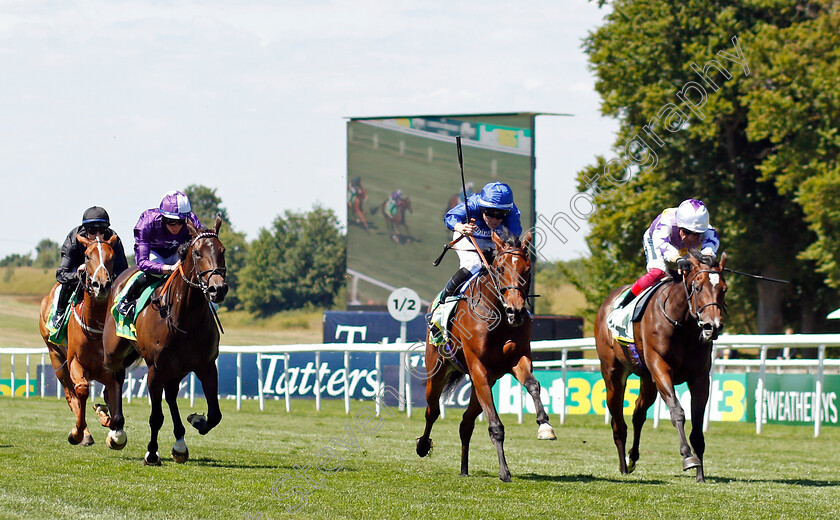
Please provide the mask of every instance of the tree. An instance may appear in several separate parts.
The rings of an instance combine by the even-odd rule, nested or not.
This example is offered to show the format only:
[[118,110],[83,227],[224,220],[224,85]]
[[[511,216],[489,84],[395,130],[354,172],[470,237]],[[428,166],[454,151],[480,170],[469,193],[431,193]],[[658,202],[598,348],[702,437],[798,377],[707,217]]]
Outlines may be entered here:
[[340,224],[334,212],[317,205],[310,212],[300,213],[288,211],[274,219],[271,229],[261,229],[259,237],[250,244],[249,260],[241,274],[240,296],[247,310],[258,315],[265,316],[284,310],[300,308],[311,305],[329,308],[343,284],[346,267],[346,244],[340,230]]
[[60,261],[60,249],[57,243],[45,238],[40,241],[36,247],[37,256],[32,265],[35,267],[48,268],[53,268],[57,267]]
[[223,304],[227,309],[232,310],[241,304],[238,288],[240,274],[246,263],[248,254],[248,246],[245,233],[235,231],[230,223],[226,208],[221,206],[222,200],[216,194],[216,190],[200,185],[193,184],[186,187],[184,192],[190,199],[192,210],[204,226],[213,226],[217,213],[221,215],[224,223],[219,232],[219,238],[225,246],[226,279],[229,289]]
[[[729,275],[729,330],[779,332],[789,323],[804,331],[824,324],[821,318],[836,300],[826,289],[826,283],[840,283],[839,214],[827,202],[840,191],[836,158],[839,143],[836,129],[838,98],[832,86],[837,78],[837,10],[827,2],[787,2],[768,0],[738,2],[618,0],[606,23],[588,36],[584,46],[597,77],[596,88],[602,97],[602,111],[620,121],[615,159],[601,158],[578,174],[579,188],[590,196],[597,209],[588,216],[592,228],[587,239],[592,255],[586,275],[575,280],[594,310],[612,287],[632,281],[644,271],[641,234],[660,211],[690,197],[706,201],[733,268],[795,282],[789,287]],[[799,56],[812,39],[822,42],[801,63]],[[822,120],[808,128],[808,117],[823,116]],[[799,45],[788,48],[790,37]],[[830,276],[814,276],[816,269]]]
[[31,266],[33,262],[30,253],[25,254],[27,255],[22,255],[16,253],[5,256],[0,262],[0,267],[26,267]]

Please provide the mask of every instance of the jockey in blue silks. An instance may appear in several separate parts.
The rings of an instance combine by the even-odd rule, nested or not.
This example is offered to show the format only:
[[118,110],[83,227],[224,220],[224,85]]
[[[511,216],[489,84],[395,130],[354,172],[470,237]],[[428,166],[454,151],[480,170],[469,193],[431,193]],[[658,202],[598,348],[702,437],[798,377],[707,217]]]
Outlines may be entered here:
[[[448,229],[454,231],[453,240],[463,235],[472,235],[481,251],[492,251],[495,247],[491,237],[493,230],[499,230],[503,227],[512,234],[519,236],[522,231],[519,210],[514,203],[512,190],[508,185],[500,182],[493,182],[484,186],[480,193],[470,195],[467,199],[448,211],[443,219]],[[459,256],[460,268],[446,285],[441,295],[441,303],[447,297],[455,294],[460,286],[482,268],[482,261],[470,240],[461,239],[453,247]],[[469,216],[476,221],[472,223],[467,221],[467,209],[469,209]]]

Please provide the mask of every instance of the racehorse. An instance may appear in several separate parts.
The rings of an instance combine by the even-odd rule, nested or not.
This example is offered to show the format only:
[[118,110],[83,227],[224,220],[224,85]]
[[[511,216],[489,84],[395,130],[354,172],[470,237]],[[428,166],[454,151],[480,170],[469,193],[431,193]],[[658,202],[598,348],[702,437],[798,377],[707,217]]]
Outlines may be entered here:
[[477,416],[483,411],[488,420],[490,439],[497,449],[501,481],[509,482],[511,478],[503,449],[504,429],[494,404],[491,389],[494,383],[506,373],[512,373],[527,390],[534,402],[539,439],[556,439],[553,428],[549,425],[548,416],[540,400],[540,385],[533,376],[530,343],[531,317],[526,305],[531,277],[531,263],[529,257],[532,234],[528,233],[520,245],[518,238],[511,235],[504,240],[494,232],[492,236],[496,249],[496,256],[488,272],[471,282],[453,314],[457,321],[453,326],[450,338],[453,348],[440,350],[434,346],[427,334],[425,362],[427,369],[425,428],[422,436],[417,439],[416,452],[421,458],[428,454],[432,445],[430,434],[433,425],[440,413],[439,398],[446,391],[452,388],[468,372],[472,383],[472,393],[460,426],[461,449],[461,476],[468,475],[469,445]]
[[[410,197],[398,199],[395,203],[396,207],[395,213],[391,214],[388,210],[387,206],[390,199],[387,199],[378,206],[371,209],[371,214],[375,214],[379,209],[385,220],[392,240],[399,244],[403,240],[411,237],[410,230],[405,219],[405,211],[413,213]],[[404,234],[400,232],[404,230]]]
[[367,197],[366,189],[359,183],[357,192],[350,195],[347,205],[348,209],[349,220],[363,227],[367,232],[369,229],[369,225],[366,219],[364,208],[364,202],[366,201]]
[[[104,345],[106,365],[116,373],[120,392],[126,368],[141,355],[148,367],[147,385],[151,402],[150,426],[151,435],[144,461],[145,465],[161,465],[158,449],[158,433],[163,424],[162,395],[164,391],[174,425],[175,443],[172,450],[173,459],[181,464],[189,458],[189,451],[184,440],[185,430],[178,413],[177,398],[180,381],[191,372],[195,372],[202,385],[208,407],[208,416],[192,414],[186,419],[202,436],[217,425],[222,418],[218,402],[218,374],[215,362],[218,356],[219,332],[209,303],[221,303],[227,292],[224,247],[217,236],[222,220],[217,215],[214,230],[196,230],[187,219],[191,241],[180,248],[181,258],[180,265],[163,286],[157,289],[150,305],[145,307],[136,317],[136,340],[132,341],[116,335],[116,325],[113,315],[109,314],[105,322]],[[117,449],[125,445],[127,437],[123,430],[124,422],[121,399],[112,411],[110,439]],[[130,269],[117,278],[111,294],[117,294],[137,269]]]
[[[66,312],[71,312],[73,318],[67,321],[67,347],[54,344],[49,341],[50,332],[47,326],[51,304],[61,284],[56,284],[41,302],[39,328],[50,354],[50,358],[56,375],[64,389],[65,397],[76,418],[76,426],[69,432],[68,441],[72,444],[86,446],[94,444],[94,440],[87,427],[85,413],[91,378],[113,388],[113,374],[104,366],[102,343],[103,322],[107,312],[109,291],[111,286],[114,254],[113,247],[119,238],[115,234],[107,241],[93,240],[77,234],[76,239],[85,247],[84,282],[84,297],[78,305],[69,305]],[[108,407],[112,407],[119,395],[106,390],[107,407],[94,405],[102,426],[108,426],[110,419],[107,414]]]
[[[669,408],[672,422],[678,431],[684,471],[696,467],[696,481],[704,482],[703,463],[705,443],[702,425],[709,394],[712,344],[723,328],[726,286],[723,273],[727,255],[723,254],[719,263],[694,253],[689,256],[692,269],[655,290],[640,321],[633,324],[633,336],[639,361],[635,361],[633,352],[613,338],[607,324],[607,317],[626,286],[613,290],[600,308],[595,321],[596,346],[607,391],[607,403],[612,419],[613,438],[618,452],[621,474],[632,472],[639,457],[639,441],[647,410],[654,402],[658,391]],[[633,415],[634,440],[629,455],[625,456],[627,429],[623,414],[626,379],[633,372],[641,378],[641,384]],[[691,394],[692,427],[689,446],[685,433],[685,414],[675,394],[674,385],[686,382]]]

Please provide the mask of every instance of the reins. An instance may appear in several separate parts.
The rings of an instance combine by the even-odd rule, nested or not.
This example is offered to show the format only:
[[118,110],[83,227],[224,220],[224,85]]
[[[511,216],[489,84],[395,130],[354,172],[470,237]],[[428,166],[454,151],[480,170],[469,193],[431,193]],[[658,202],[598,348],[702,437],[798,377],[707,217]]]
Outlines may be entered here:
[[[689,291],[689,277],[683,276],[682,284],[686,295],[686,301],[688,305],[689,316],[698,321],[701,312],[708,307],[713,306],[717,306],[721,308],[724,313],[727,313],[726,306],[714,301],[706,304],[698,308],[695,299],[696,292],[698,292],[694,283],[694,278],[701,273],[711,273],[718,274],[720,272],[710,269],[695,270],[690,271],[691,288]],[[657,300],[661,311],[667,320],[675,327],[684,325],[683,323],[670,317],[667,313],[660,297]]]

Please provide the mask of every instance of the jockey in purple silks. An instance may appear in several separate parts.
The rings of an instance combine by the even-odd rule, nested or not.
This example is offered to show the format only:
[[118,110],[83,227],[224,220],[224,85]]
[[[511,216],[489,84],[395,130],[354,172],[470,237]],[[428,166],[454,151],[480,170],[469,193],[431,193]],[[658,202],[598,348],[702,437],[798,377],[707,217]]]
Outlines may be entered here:
[[665,277],[668,268],[667,264],[681,268],[680,259],[687,254],[689,249],[700,249],[701,254],[715,256],[720,244],[718,233],[709,223],[709,213],[704,203],[695,199],[687,199],[676,208],[668,208],[655,218],[643,236],[643,246],[647,262],[647,273],[635,282],[619,304],[615,308],[623,308],[644,290]]
[[[508,185],[500,182],[493,182],[484,186],[480,193],[470,195],[467,199],[448,211],[443,219],[448,229],[454,231],[453,240],[463,235],[472,235],[481,251],[492,251],[495,247],[491,237],[493,230],[499,230],[503,227],[512,234],[518,237],[522,231],[519,210],[514,203],[512,190]],[[460,268],[446,285],[439,302],[444,302],[446,297],[454,295],[460,286],[482,268],[482,261],[470,240],[462,239],[453,246],[459,257]],[[471,218],[475,219],[475,223],[467,222],[467,208]]]
[[181,191],[169,191],[163,198],[158,208],[148,209],[142,213],[134,229],[135,245],[135,260],[138,267],[143,273],[135,281],[118,308],[119,312],[126,315],[133,310],[136,300],[145,288],[154,278],[165,276],[175,271],[179,265],[178,249],[182,244],[189,243],[191,236],[185,223],[188,218],[196,229],[202,229],[202,225],[191,209],[189,198]]

